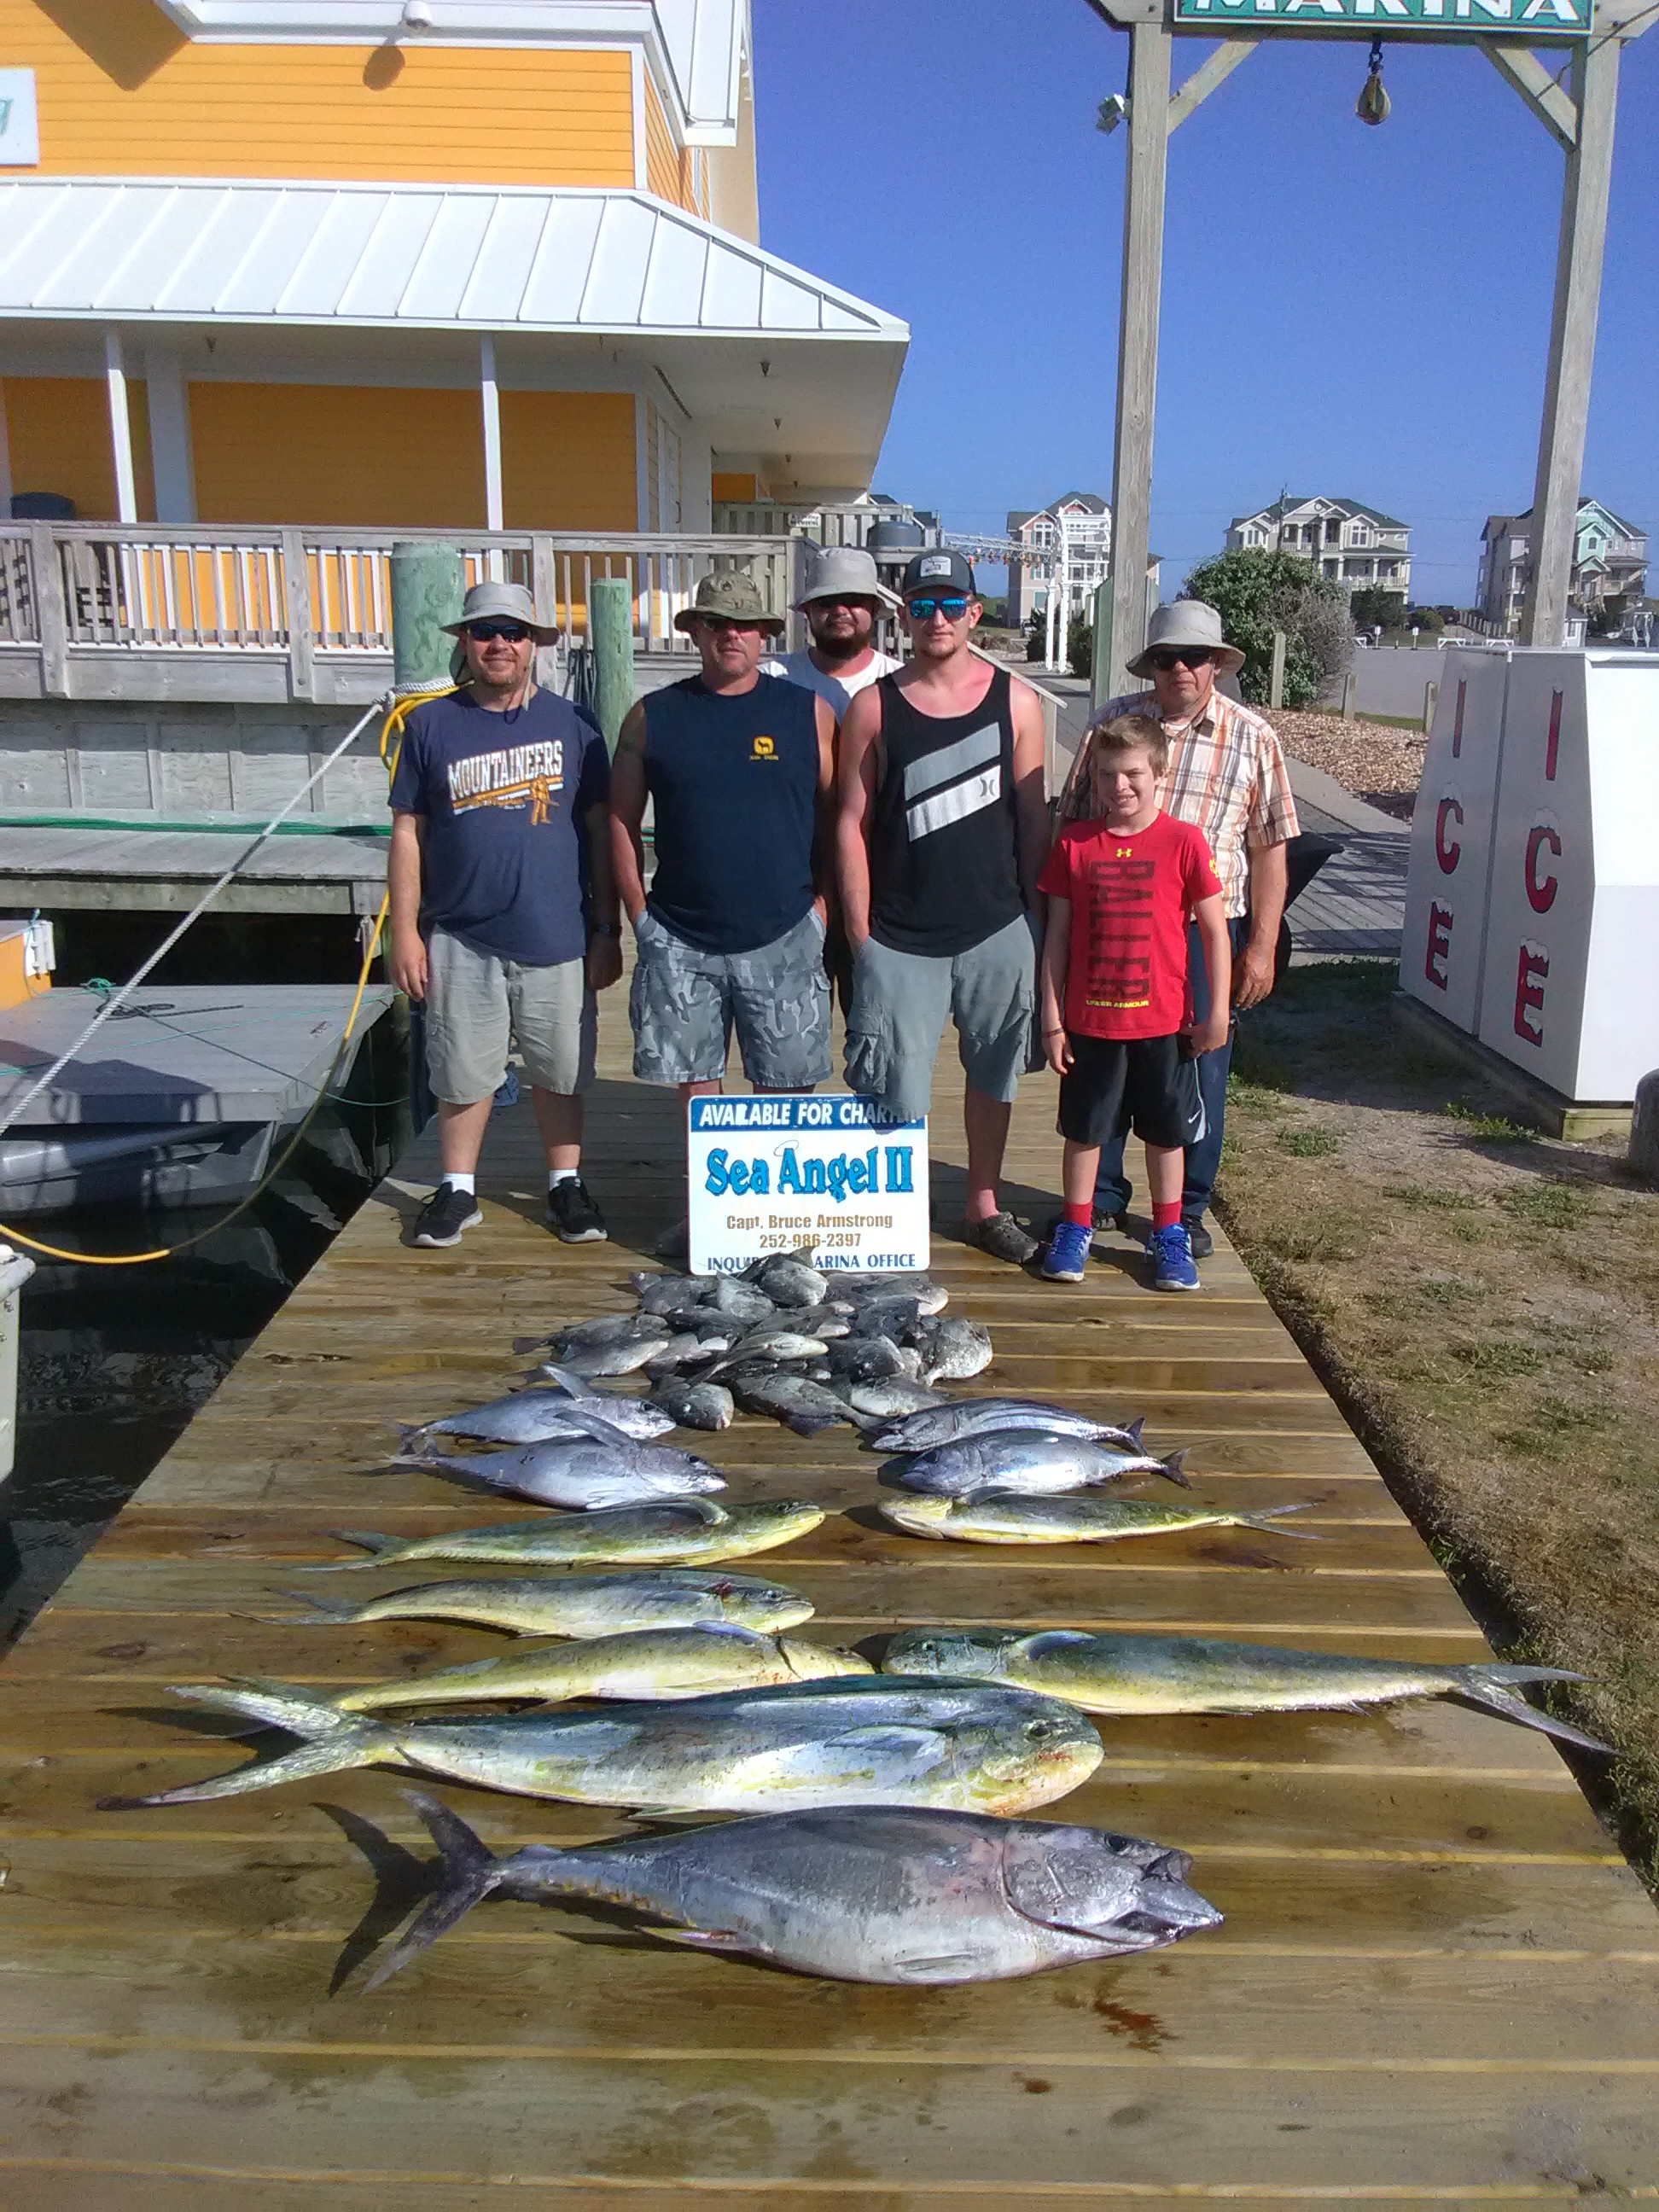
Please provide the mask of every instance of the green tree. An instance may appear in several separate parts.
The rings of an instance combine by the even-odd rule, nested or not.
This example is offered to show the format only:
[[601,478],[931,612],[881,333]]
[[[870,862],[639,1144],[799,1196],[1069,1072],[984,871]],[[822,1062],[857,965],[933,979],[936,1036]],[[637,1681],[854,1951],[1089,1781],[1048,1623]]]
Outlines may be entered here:
[[1071,620],[1067,634],[1067,658],[1070,672],[1075,677],[1089,678],[1092,673],[1093,654],[1093,630],[1091,623],[1080,614]]
[[1356,590],[1350,599],[1350,611],[1356,627],[1362,629],[1379,627],[1385,630],[1396,629],[1404,624],[1407,601],[1404,593],[1376,587]]
[[1046,634],[1046,615],[1042,610],[1034,608],[1027,622],[1024,658],[1029,664],[1044,660],[1047,650]]
[[1444,618],[1437,606],[1414,605],[1407,609],[1406,621],[1407,628],[1415,627],[1422,631],[1438,634],[1444,627]]
[[1238,680],[1244,699],[1260,706],[1267,702],[1274,629],[1285,630],[1286,643],[1283,702],[1287,708],[1305,706],[1316,698],[1326,679],[1346,667],[1352,653],[1352,629],[1346,595],[1338,581],[1319,575],[1310,561],[1281,552],[1250,548],[1229,550],[1191,571],[1183,586],[1183,595],[1201,599],[1218,608],[1227,640],[1245,653]]

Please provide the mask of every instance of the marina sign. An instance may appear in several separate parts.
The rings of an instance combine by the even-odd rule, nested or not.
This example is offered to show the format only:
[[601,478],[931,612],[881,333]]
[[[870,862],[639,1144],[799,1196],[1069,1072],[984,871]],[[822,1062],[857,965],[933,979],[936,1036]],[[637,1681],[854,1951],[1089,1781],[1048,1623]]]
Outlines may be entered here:
[[697,1273],[735,1272],[763,1255],[810,1246],[820,1269],[926,1270],[929,1254],[929,1181],[927,1121],[893,1122],[870,1102],[852,1094],[769,1094],[697,1097],[689,1102],[687,1136],[690,1268]]
[[1348,23],[1371,34],[1392,36],[1418,33],[1513,39],[1521,32],[1553,36],[1589,36],[1595,0],[1173,0],[1176,24],[1209,27],[1243,24],[1258,34],[1281,27],[1310,31]]

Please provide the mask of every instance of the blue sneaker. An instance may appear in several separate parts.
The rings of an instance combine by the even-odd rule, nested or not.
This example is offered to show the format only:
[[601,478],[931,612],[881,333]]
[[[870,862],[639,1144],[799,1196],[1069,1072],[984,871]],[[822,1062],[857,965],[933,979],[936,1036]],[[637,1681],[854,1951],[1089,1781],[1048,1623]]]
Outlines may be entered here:
[[1146,1252],[1154,1268],[1153,1289],[1163,1291],[1199,1291],[1200,1279],[1192,1257],[1189,1233],[1184,1224],[1176,1224],[1154,1231],[1146,1242]]
[[1062,1219],[1055,1224],[1041,1263],[1040,1273],[1045,1279],[1066,1282],[1083,1281],[1092,1239],[1091,1228]]

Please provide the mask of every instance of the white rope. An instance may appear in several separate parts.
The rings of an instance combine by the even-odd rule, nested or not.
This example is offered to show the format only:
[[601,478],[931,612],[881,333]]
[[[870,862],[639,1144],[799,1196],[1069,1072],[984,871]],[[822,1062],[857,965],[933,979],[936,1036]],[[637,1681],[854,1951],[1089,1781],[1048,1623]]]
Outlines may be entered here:
[[119,1009],[207,908],[227,886],[376,716],[386,712],[392,698],[389,690],[377,700],[279,811],[218,878],[125,984],[109,994],[81,1035],[0,1117],[0,1139],[9,1133],[21,1115],[82,1049],[99,1028]]

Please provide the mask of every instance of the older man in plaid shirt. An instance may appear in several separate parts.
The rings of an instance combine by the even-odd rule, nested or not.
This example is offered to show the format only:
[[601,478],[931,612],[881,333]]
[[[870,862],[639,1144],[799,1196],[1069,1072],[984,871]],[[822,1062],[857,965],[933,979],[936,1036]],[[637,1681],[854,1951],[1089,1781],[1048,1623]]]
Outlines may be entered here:
[[[1094,718],[1098,722],[1126,712],[1152,715],[1161,721],[1170,739],[1170,763],[1158,797],[1162,811],[1204,831],[1224,890],[1234,954],[1232,997],[1237,1010],[1264,1000],[1273,987],[1275,949],[1286,894],[1286,842],[1299,833],[1297,812],[1279,739],[1266,719],[1216,691],[1216,678],[1241,666],[1244,655],[1224,641],[1219,614],[1204,601],[1182,599],[1156,610],[1145,650],[1127,665],[1130,675],[1149,679],[1152,690],[1109,700]],[[1206,1257],[1213,1247],[1203,1221],[1219,1164],[1232,1032],[1225,1044],[1197,1061],[1206,1131],[1187,1151],[1182,1210],[1194,1259]],[[1103,1148],[1096,1194],[1095,1224],[1121,1226],[1131,1194],[1121,1138]],[[1085,747],[1080,747],[1060,805],[1062,819],[1079,818],[1091,811]],[[1204,960],[1194,953],[1188,969],[1198,1019],[1208,1012]]]

